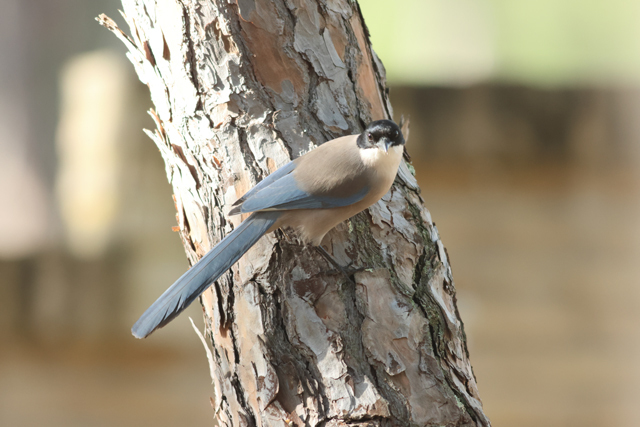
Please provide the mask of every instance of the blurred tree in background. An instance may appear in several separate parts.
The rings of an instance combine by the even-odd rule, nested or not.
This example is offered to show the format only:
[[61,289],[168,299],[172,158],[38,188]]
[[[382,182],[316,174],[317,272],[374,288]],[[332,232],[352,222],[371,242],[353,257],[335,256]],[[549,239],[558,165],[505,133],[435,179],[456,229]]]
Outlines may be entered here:
[[[485,410],[496,425],[539,426],[640,426],[637,410],[640,348],[639,311],[640,202],[639,151],[640,1],[405,0],[396,2],[360,1],[376,51],[385,64],[396,114],[412,115],[410,148],[424,197],[451,255],[459,300]],[[191,396],[210,394],[209,384],[192,391],[206,363],[185,320],[148,345],[157,347],[143,355],[127,347],[130,324],[152,298],[187,267],[178,236],[171,233],[174,211],[162,164],[153,145],[138,129],[153,126],[145,112],[148,95],[122,58],[122,47],[92,19],[102,12],[117,18],[118,1],[76,0],[5,0],[0,23],[0,179],[4,195],[0,212],[0,374],[0,425],[140,425],[149,419],[139,415],[143,397],[157,392],[146,407],[163,407],[153,425],[209,424],[210,411]],[[80,190],[62,195],[63,179],[74,159],[65,156],[62,140],[87,139],[87,145],[100,142],[77,129],[64,130],[77,99],[97,105],[114,93],[129,94],[104,106],[118,124],[105,146],[118,160],[108,169],[117,190],[111,197],[100,191],[97,201],[116,200],[104,229],[102,249],[91,254],[72,243],[73,214],[63,213]],[[72,72],[99,60],[112,61],[82,78],[71,78]],[[78,350],[99,345],[107,334],[114,341],[108,351]],[[119,88],[103,91],[118,69],[124,72]],[[192,342],[193,359],[171,352]],[[165,351],[151,370],[148,360],[160,347]],[[98,179],[84,171],[70,182]],[[111,403],[111,413],[105,415],[98,400]],[[190,370],[181,367],[185,361],[204,364]],[[44,410],[32,410],[34,395]],[[59,348],[39,347],[45,342],[57,344]],[[79,360],[90,368],[76,368]]]

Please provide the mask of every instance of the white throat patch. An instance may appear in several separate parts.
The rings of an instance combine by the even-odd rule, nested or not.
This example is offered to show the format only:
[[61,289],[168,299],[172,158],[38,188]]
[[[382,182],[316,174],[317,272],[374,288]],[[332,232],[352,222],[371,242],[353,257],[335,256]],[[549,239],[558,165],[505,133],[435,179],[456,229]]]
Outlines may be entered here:
[[362,149],[359,150],[360,155],[363,162],[367,167],[380,168],[394,168],[394,173],[396,172],[403,154],[403,145],[396,145],[391,147],[390,147],[388,153],[378,147]]

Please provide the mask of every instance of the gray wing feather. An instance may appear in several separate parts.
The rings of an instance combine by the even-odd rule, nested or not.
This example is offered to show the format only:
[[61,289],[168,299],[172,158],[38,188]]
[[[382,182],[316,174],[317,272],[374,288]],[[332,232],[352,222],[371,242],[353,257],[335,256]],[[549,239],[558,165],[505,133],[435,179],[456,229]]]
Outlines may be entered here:
[[319,195],[313,195],[302,190],[296,185],[296,181],[293,174],[288,174],[266,186],[246,199],[242,204],[234,209],[233,213],[244,213],[269,210],[315,209],[335,208],[347,206],[355,203],[363,199],[369,191],[369,187],[365,186],[358,192],[350,196],[341,198]]
[[253,214],[222,240],[201,259],[186,272],[149,307],[132,328],[133,335],[138,338],[144,338],[158,328],[162,327],[179,314],[227,270],[268,231],[281,214],[277,212],[261,212]]
[[[289,174],[295,169],[296,164],[292,161],[277,169],[276,171],[269,175],[246,193],[231,206],[235,207],[241,205],[246,200],[250,198],[258,192],[267,187],[276,181]],[[229,213],[231,214],[240,213],[240,210],[234,209]]]

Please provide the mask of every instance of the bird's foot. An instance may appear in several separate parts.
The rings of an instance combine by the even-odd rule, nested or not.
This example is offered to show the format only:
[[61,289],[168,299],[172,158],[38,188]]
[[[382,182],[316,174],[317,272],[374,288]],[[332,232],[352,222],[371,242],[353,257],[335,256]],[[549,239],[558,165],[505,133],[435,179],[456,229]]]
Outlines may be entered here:
[[353,262],[350,262],[346,267],[341,265],[321,246],[315,246],[316,250],[335,268],[326,272],[329,274],[341,274],[350,282],[355,285],[355,283],[351,276],[357,273],[366,270],[366,267],[362,267],[352,268]]

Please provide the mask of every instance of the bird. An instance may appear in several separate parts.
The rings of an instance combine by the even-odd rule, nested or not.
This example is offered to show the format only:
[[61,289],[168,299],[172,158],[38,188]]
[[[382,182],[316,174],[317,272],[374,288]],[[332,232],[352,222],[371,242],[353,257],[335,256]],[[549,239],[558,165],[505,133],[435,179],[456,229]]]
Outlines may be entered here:
[[278,229],[293,229],[304,243],[313,245],[329,257],[320,245],[325,234],[337,225],[374,204],[389,191],[396,177],[404,151],[405,140],[398,125],[390,120],[377,120],[368,124],[362,133],[337,138],[326,142],[281,167],[261,181],[236,201],[228,215],[251,214],[187,271],[152,304],[132,327],[132,334],[137,338],[144,338],[174,319],[246,253],[263,235]]

